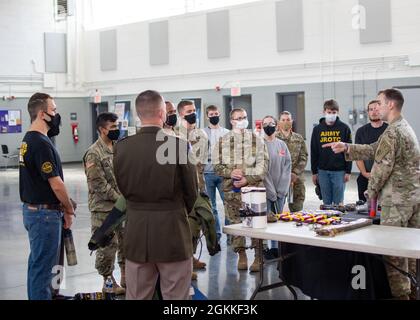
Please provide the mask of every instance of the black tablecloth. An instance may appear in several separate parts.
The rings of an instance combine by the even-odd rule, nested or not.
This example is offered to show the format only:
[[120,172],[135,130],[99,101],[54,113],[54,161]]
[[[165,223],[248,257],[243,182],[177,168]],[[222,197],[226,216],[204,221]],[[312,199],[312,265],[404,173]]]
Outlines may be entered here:
[[[342,300],[357,299],[387,299],[392,298],[384,264],[380,256],[376,255],[355,252],[286,243],[282,242],[280,245],[280,251],[283,256],[294,254],[279,264],[279,273],[281,278],[288,284],[298,287],[305,294],[316,299],[338,299]],[[366,289],[355,290],[352,286],[352,279],[360,273],[352,273],[353,267],[358,265],[364,266],[366,273]],[[379,219],[373,222],[378,223]]]

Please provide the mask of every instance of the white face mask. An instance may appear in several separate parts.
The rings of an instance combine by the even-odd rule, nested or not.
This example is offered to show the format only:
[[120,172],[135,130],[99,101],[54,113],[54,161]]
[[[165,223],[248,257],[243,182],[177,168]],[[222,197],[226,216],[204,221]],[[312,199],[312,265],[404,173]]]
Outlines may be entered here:
[[236,128],[241,130],[246,129],[248,128],[249,124],[248,120],[240,120],[242,121],[237,121],[236,126]]
[[331,123],[335,123],[337,119],[337,114],[326,114],[325,117],[326,122]]

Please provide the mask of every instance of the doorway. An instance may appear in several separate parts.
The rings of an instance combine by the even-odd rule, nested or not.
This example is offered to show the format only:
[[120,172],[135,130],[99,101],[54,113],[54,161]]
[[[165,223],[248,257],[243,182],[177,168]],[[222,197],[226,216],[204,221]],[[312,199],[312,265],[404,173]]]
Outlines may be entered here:
[[232,126],[230,122],[230,113],[233,109],[238,108],[243,108],[247,113],[248,120],[251,127],[253,126],[252,117],[252,95],[243,95],[241,96],[234,97],[230,96],[224,96],[223,99],[224,100],[225,118],[226,120],[225,127],[230,130],[232,129]]
[[90,103],[91,112],[92,126],[92,136],[93,140],[92,143],[94,143],[98,138],[98,133],[96,129],[96,120],[99,114],[106,112],[108,112],[108,102],[103,102],[99,103]]
[[404,118],[409,119],[409,123],[413,129],[417,137],[418,141],[420,141],[420,118],[418,115],[418,101],[420,101],[420,87],[401,87],[396,89],[400,90],[403,95],[404,99],[404,105],[402,110]]
[[277,98],[278,112],[279,116],[282,111],[289,111],[292,115],[294,121],[293,126],[293,131],[303,136],[304,139],[306,139],[306,134],[305,111],[305,98],[303,92],[299,92],[295,93],[277,93]]

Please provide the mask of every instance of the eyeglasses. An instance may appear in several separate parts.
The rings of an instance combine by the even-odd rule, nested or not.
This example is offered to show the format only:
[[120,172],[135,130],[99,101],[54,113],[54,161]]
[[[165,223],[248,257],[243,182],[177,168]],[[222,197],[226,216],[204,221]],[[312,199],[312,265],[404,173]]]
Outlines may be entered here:
[[269,127],[270,125],[270,127],[274,127],[277,125],[273,122],[269,122],[271,123],[265,123],[263,124],[263,128]]
[[247,120],[247,116],[243,117],[241,117],[234,119],[231,120],[238,121]]

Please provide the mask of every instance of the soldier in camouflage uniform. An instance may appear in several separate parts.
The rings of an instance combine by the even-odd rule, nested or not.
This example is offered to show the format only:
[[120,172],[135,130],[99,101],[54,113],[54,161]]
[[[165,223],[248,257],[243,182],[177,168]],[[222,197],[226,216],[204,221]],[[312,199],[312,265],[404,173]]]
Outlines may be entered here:
[[[420,173],[419,169],[420,159],[420,150],[418,140],[412,128],[401,115],[401,111],[404,101],[402,94],[396,89],[388,89],[380,92],[378,98],[381,117],[384,121],[388,121],[389,125],[377,142],[370,145],[349,145],[342,143],[330,144],[334,152],[346,152],[346,160],[369,160],[374,159],[374,164],[366,193],[368,198],[374,198],[378,197],[382,207],[381,218],[381,225],[415,228],[420,228]],[[390,285],[393,296],[398,299],[408,299],[411,291],[409,279],[391,267],[387,266],[387,271]],[[416,273],[415,260],[396,257],[387,257],[388,261],[406,272]]]
[[305,198],[305,187],[303,174],[307,164],[308,156],[307,148],[304,140],[302,136],[292,131],[293,119],[289,111],[285,111],[280,114],[277,137],[285,142],[291,155],[292,163],[292,168],[291,181],[293,194],[292,199],[294,202],[290,203],[291,198],[289,194],[289,208],[291,212],[301,211],[303,209],[303,205]]
[[[180,126],[174,128],[175,134],[179,137],[189,142],[190,151],[189,153],[189,161],[196,166],[197,172],[197,177],[199,192],[205,192],[204,169],[204,164],[207,156],[208,140],[206,133],[202,130],[196,128],[197,117],[194,102],[184,100],[179,103],[177,107],[178,113],[181,120],[180,122]],[[189,216],[192,237],[193,247],[193,252],[195,253],[197,248],[200,231],[199,224],[197,223],[198,217],[195,216],[194,212],[190,212]],[[193,257],[193,269],[203,269],[207,266],[205,263]],[[193,281],[197,278],[197,274],[193,272],[192,277]]]
[[[88,186],[88,203],[91,214],[92,234],[101,226],[112,209],[117,199],[121,196],[116,183],[113,168],[113,144],[118,138],[120,133],[118,129],[117,120],[117,115],[112,113],[103,113],[98,116],[96,123],[100,136],[96,142],[88,149],[83,159]],[[111,276],[114,283],[114,290],[116,294],[125,294],[125,278],[125,259],[123,251],[123,228],[119,227],[114,238],[109,246],[97,250],[96,255],[95,267],[100,275],[104,277],[104,288],[106,277]],[[121,271],[121,288],[116,282],[112,274],[114,269],[115,256],[118,251],[118,261]]]
[[[245,186],[264,187],[263,181],[268,169],[268,153],[264,141],[249,130],[245,130],[248,126],[247,114],[244,109],[233,109],[230,114],[230,118],[233,130],[222,137],[219,142],[212,155],[212,162],[214,166],[215,173],[224,178],[223,182],[225,213],[228,217],[229,221],[234,224],[241,223],[241,219],[239,215],[239,210],[241,207],[241,197],[240,188]],[[233,249],[239,255],[238,266],[238,270],[247,270],[248,266],[247,257],[245,251],[246,245],[244,237],[234,236],[232,242]],[[257,250],[257,243],[256,239],[252,239],[252,246],[255,250],[255,259],[250,269],[251,272],[259,271],[259,263],[262,253]]]

